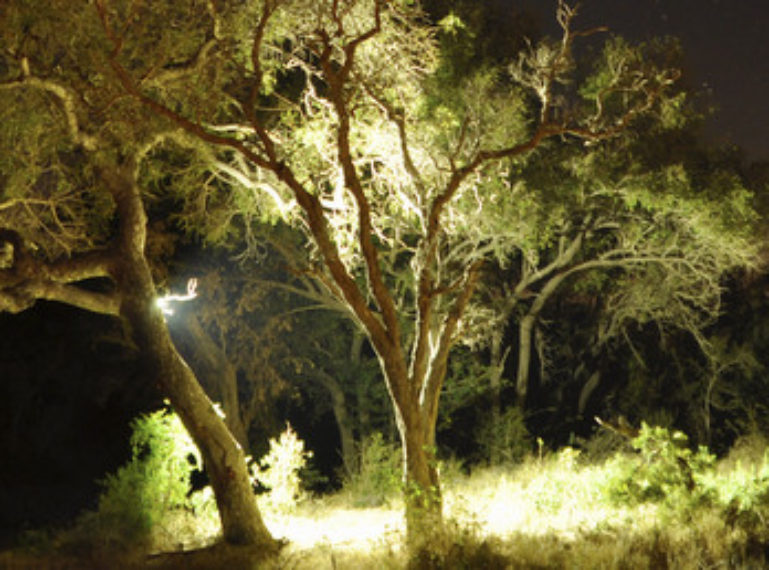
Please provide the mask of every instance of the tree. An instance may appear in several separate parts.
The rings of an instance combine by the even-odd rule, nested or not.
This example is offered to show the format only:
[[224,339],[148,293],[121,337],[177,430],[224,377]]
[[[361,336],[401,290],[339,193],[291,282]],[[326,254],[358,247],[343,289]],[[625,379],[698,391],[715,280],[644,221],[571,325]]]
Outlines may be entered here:
[[[173,345],[163,316],[155,303],[157,294],[147,251],[153,237],[148,225],[140,176],[148,151],[175,132],[130,98],[125,98],[104,54],[111,48],[98,16],[109,17],[99,2],[76,10],[67,2],[51,2],[44,13],[34,4],[18,0],[0,7],[2,25],[0,39],[0,91],[3,95],[0,171],[0,311],[22,312],[41,299],[64,303],[89,311],[121,318],[128,336],[146,360],[151,377],[169,399],[200,450],[216,496],[225,542],[258,545],[272,552],[276,544],[263,523],[253,496],[243,453]],[[133,52],[132,72],[144,65],[139,54],[158,50],[173,58],[186,59],[196,45],[187,39],[201,18],[208,18],[205,9],[175,11],[169,5],[150,14],[158,30],[164,21],[176,21],[162,37],[141,38],[145,43],[126,41],[123,50]]]
[[[679,328],[692,335],[706,355],[710,351],[703,330],[717,318],[721,309],[722,277],[734,270],[756,266],[756,249],[750,238],[754,215],[751,205],[752,195],[733,174],[719,169],[693,174],[680,164],[646,165],[634,158],[633,145],[620,154],[613,148],[610,153],[593,152],[586,159],[572,156],[551,167],[543,180],[540,173],[526,178],[548,190],[538,193],[540,203],[553,199],[543,194],[553,192],[561,205],[548,211],[544,220],[535,221],[532,236],[541,228],[550,228],[553,237],[543,243],[532,240],[530,247],[521,249],[515,274],[499,302],[501,315],[517,313],[519,346],[516,386],[520,404],[526,400],[534,328],[546,304],[559,290],[570,286],[602,293],[603,325],[595,342],[599,346],[622,333],[631,324],[655,323],[661,328]],[[570,204],[567,196],[578,197]]]
[[[151,52],[160,59],[140,70],[131,68],[133,53],[123,48],[135,34],[148,33],[141,14],[129,16],[107,1],[98,2],[105,35],[110,39],[109,64],[126,92],[153,112],[212,148],[215,156],[209,168],[234,189],[231,206],[244,220],[235,226],[247,244],[252,220],[278,217],[307,232],[311,267],[364,330],[379,359],[398,424],[404,451],[406,516],[409,538],[415,538],[440,518],[441,502],[434,452],[438,405],[451,347],[475,324],[488,323],[489,313],[468,309],[485,264],[504,263],[530,239],[527,227],[512,224],[537,205],[510,185],[527,161],[545,159],[562,147],[577,146],[589,154],[605,145],[617,145],[647,118],[652,122],[671,109],[666,93],[678,73],[627,45],[610,42],[592,74],[578,87],[570,82],[574,69],[573,42],[598,30],[573,31],[574,10],[561,0],[556,12],[564,34],[559,41],[546,41],[524,53],[506,78],[488,71],[472,76],[455,89],[443,92],[428,80],[438,58],[432,32],[413,2],[268,0],[241,5],[208,3],[211,19],[200,30],[194,56],[176,60]],[[177,84],[158,82],[168,74],[179,76]]]

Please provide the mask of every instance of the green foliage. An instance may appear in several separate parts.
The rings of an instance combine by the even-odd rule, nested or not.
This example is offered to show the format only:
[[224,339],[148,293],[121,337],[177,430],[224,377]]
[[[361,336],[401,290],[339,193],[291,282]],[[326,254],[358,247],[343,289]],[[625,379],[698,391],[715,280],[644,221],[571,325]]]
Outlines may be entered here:
[[610,462],[612,475],[606,482],[605,489],[609,499],[619,504],[635,505],[648,502],[660,503],[673,512],[685,513],[697,506],[710,503],[713,498],[711,489],[703,483],[703,479],[714,465],[715,457],[702,445],[694,452],[688,446],[688,437],[682,432],[660,427],[651,427],[644,422],[639,435],[631,443],[639,454],[632,456],[618,455]]
[[476,439],[482,458],[490,463],[512,463],[519,462],[532,449],[532,438],[525,424],[523,411],[517,406],[511,406],[503,412],[496,423],[492,415],[486,415],[480,422],[476,430]]
[[199,453],[178,417],[173,411],[160,410],[138,417],[132,424],[133,433],[130,441],[132,456],[131,460],[101,482],[104,490],[99,498],[97,511],[83,514],[72,537],[76,543],[78,538],[103,547],[118,548],[149,546],[157,536],[163,532],[163,527],[170,525],[176,513],[193,509],[193,504],[189,498],[191,473],[202,465]]
[[769,452],[765,436],[753,433],[738,441],[712,476],[710,483],[716,493],[720,512],[727,524],[741,529],[751,535],[766,533],[766,521],[769,517]]
[[[618,504],[600,490],[616,473],[615,462],[584,465],[570,447],[542,457],[533,457],[514,467],[483,468],[451,479],[442,491],[448,520],[433,532],[422,534],[410,549],[403,548],[399,533],[388,533],[386,527],[399,519],[394,507],[363,511],[348,509],[344,495],[339,502],[325,498],[309,501],[284,519],[285,536],[297,546],[283,552],[275,567],[303,570],[331,567],[342,569],[365,568],[413,569],[538,568],[599,568],[628,570],[654,568],[766,568],[766,524],[769,482],[769,461],[763,440],[753,439],[714,467],[703,467],[695,473],[697,486],[711,490],[712,500],[689,505],[687,520],[669,520],[674,513],[661,501]],[[686,438],[658,428],[647,428],[638,441],[638,460],[660,456],[692,458],[679,447]],[[210,558],[196,565],[194,555],[186,552],[176,568],[248,567],[244,563],[227,566],[220,552],[206,549]],[[49,546],[45,536],[29,536],[27,546],[42,557]],[[180,543],[187,543],[191,525],[173,536]],[[10,567],[49,567],[42,564],[6,565]],[[144,567],[102,563],[99,567]],[[92,567],[73,563],[72,567]]]
[[352,504],[357,507],[370,507],[382,505],[391,498],[401,489],[402,471],[402,459],[400,450],[394,445],[385,441],[378,431],[363,440],[359,445],[360,460],[357,471],[348,475],[344,483],[344,491],[350,494]]
[[478,352],[474,352],[465,347],[459,347],[453,351],[448,363],[448,368],[441,396],[441,406],[438,419],[439,430],[450,428],[456,411],[467,405],[468,402],[476,401],[488,391],[489,379],[494,370],[479,358]]
[[250,466],[252,479],[267,488],[267,492],[259,497],[260,507],[275,512],[291,512],[304,497],[300,476],[300,472],[306,465],[308,459],[312,456],[312,452],[305,450],[303,441],[299,439],[295,432],[287,422],[286,428],[280,435],[278,439],[270,439],[270,448],[268,453],[257,462],[252,462]]
[[459,16],[458,16],[453,12],[451,12],[438,22],[438,26],[441,31],[452,36],[456,36],[462,31],[467,29],[466,25]]

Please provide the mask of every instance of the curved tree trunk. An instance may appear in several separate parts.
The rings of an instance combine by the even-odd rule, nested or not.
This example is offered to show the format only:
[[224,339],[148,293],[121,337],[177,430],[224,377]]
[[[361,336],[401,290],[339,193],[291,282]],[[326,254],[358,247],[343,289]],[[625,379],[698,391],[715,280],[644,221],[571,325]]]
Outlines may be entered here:
[[111,273],[121,296],[119,313],[129,327],[132,337],[164,394],[168,396],[172,405],[201,453],[214,491],[222,526],[224,540],[231,544],[259,546],[273,552],[278,545],[264,524],[259,512],[248,474],[243,450],[232,435],[193,374],[174,347],[166,324],[160,311],[155,304],[155,289],[149,265],[144,254],[146,230],[146,217],[139,190],[136,186],[133,164],[117,168],[103,168],[100,172],[116,203],[119,223],[117,249]]
[[[516,387],[518,404],[522,409],[525,404],[528,388],[531,357],[533,327],[547,300],[551,297],[561,284],[575,269],[571,268],[559,272],[549,277],[542,288],[536,295],[529,310],[519,323],[519,343],[518,366],[516,381]],[[571,259],[578,249],[581,240],[576,240],[570,248],[569,260]]]
[[181,330],[175,331],[170,326],[172,338],[179,351],[194,372],[198,380],[210,398],[221,404],[225,415],[225,423],[244,450],[249,451],[248,426],[243,422],[237,380],[237,372],[223,351],[203,329],[197,316],[190,311],[184,313],[180,310],[172,318],[178,320]]

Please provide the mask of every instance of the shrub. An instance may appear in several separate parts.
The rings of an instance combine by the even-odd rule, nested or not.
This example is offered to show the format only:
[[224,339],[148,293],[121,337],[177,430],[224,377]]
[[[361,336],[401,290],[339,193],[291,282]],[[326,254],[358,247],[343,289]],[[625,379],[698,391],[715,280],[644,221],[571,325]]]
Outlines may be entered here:
[[172,519],[177,512],[192,508],[189,499],[191,473],[201,465],[199,453],[176,414],[168,410],[161,410],[139,417],[132,422],[131,460],[100,482],[103,488],[96,512],[88,512],[81,516],[75,528],[63,541],[93,547],[113,548],[149,547],[153,540]]
[[745,466],[739,461],[729,470],[721,474],[713,480],[713,485],[717,494],[723,518],[728,525],[740,528],[752,534],[766,535],[766,522],[769,518],[769,451],[765,451],[763,460],[759,465],[749,461]]
[[380,506],[400,490],[402,477],[402,459],[400,450],[394,445],[384,441],[381,433],[376,432],[363,440],[359,446],[360,461],[357,470],[348,475],[344,483],[344,490],[350,494],[353,505],[357,507],[371,507]]
[[632,447],[638,451],[638,455],[619,454],[608,463],[610,475],[604,488],[611,500],[618,504],[636,505],[647,502],[660,503],[672,511],[684,512],[698,505],[709,503],[713,498],[712,488],[703,481],[712,471],[716,458],[702,445],[694,452],[688,446],[688,438],[683,432],[677,431],[670,432],[667,428],[651,427],[643,422],[639,436],[632,440]]
[[250,466],[252,478],[268,490],[259,497],[260,507],[276,512],[289,512],[293,510],[298,502],[304,498],[301,484],[300,471],[305,468],[308,459],[312,457],[312,452],[305,450],[303,441],[299,439],[295,432],[287,422],[286,430],[282,432],[278,439],[270,439],[270,448],[268,453],[257,462],[252,462]]
[[502,570],[510,568],[510,559],[501,552],[502,546],[501,542],[497,539],[483,535],[478,526],[472,523],[461,525],[455,521],[446,521],[443,527],[412,549],[407,565],[407,570],[433,570],[468,569],[482,568],[486,570]]
[[589,464],[600,465],[624,450],[629,448],[629,442],[627,438],[613,431],[605,429],[601,429],[596,432],[588,439],[579,437],[575,437],[575,442],[582,450],[581,458],[584,462]]
[[481,457],[491,465],[498,464],[506,464],[519,462],[525,455],[531,451],[532,443],[532,438],[525,424],[523,413],[519,407],[513,405],[503,412],[497,422],[493,422],[493,416],[489,415],[480,424],[475,435]]

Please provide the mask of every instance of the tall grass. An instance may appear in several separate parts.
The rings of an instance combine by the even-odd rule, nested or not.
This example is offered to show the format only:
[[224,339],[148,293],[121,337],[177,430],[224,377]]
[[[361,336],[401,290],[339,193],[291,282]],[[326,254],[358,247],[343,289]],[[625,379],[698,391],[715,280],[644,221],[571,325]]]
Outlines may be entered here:
[[769,460],[761,441],[739,454],[751,460],[728,457],[717,464],[705,449],[690,450],[683,434],[645,426],[633,446],[597,463],[586,461],[576,449],[566,448],[551,454],[528,458],[516,465],[480,468],[465,476],[454,470],[444,481],[445,527],[420,551],[408,555],[403,548],[402,504],[395,500],[377,508],[353,509],[342,494],[307,503],[292,521],[284,521],[280,529],[291,545],[272,568],[322,568],[473,569],[517,568],[560,569],[643,569],[764,568],[769,558],[765,546],[769,541],[766,523],[769,514]]
[[[635,444],[637,449],[616,453],[607,460],[589,462],[574,448],[528,458],[516,465],[479,468],[466,475],[454,469],[444,475],[444,499],[446,524],[419,549],[407,553],[403,547],[403,505],[395,494],[378,506],[361,507],[357,496],[349,492],[307,499],[292,509],[265,510],[265,520],[274,534],[289,541],[277,560],[251,564],[241,552],[242,566],[272,570],[358,569],[362,568],[403,570],[442,569],[644,569],[765,568],[767,561],[769,502],[769,461],[763,442],[755,442],[717,463],[703,450],[691,451],[679,434],[647,427]],[[191,558],[166,563],[165,568],[221,567],[228,555],[221,551],[209,551],[195,564]],[[199,527],[188,527],[192,533],[208,524],[201,518]],[[180,542],[193,542],[190,537],[176,536]],[[37,557],[37,565],[27,567],[45,568]]]

